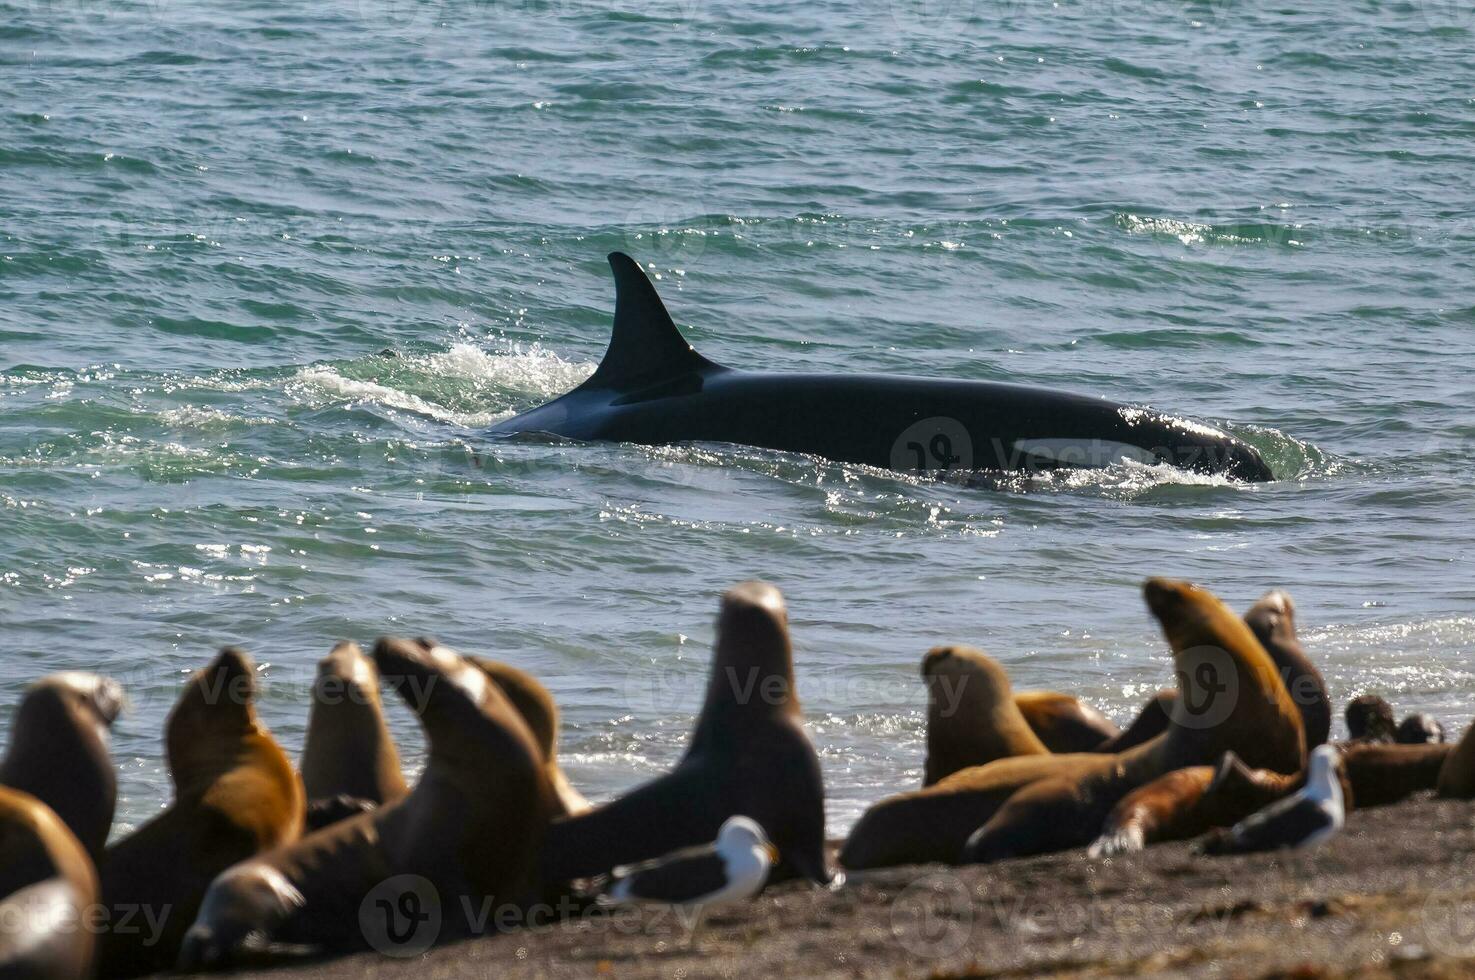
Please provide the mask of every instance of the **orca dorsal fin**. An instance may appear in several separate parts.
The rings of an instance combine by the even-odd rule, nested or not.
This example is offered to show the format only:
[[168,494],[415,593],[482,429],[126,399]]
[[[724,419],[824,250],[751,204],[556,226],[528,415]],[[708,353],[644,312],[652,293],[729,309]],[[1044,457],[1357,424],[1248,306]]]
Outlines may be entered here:
[[611,252],[608,258],[615,279],[616,301],[611,340],[604,356],[593,375],[584,383],[591,387],[627,389],[656,382],[712,366],[710,362],[695,351],[683,337],[666,310],[652,283],[635,260],[622,252]]

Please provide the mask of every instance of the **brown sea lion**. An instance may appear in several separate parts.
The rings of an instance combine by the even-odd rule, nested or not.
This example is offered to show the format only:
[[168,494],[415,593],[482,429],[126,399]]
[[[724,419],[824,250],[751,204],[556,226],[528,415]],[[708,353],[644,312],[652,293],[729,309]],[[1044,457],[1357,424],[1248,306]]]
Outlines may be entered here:
[[1018,842],[1033,853],[1087,845],[1094,839],[1110,809],[1128,792],[1176,769],[1215,762],[1225,751],[1236,751],[1249,765],[1290,773],[1299,772],[1305,756],[1301,720],[1269,656],[1243,621],[1208,591],[1182,582],[1151,578],[1143,589],[1149,608],[1159,620],[1172,650],[1181,695],[1165,734],[1120,754],[1035,755],[1004,759],[956,773],[930,787],[883,801],[864,813],[841,852],[841,861],[849,869],[964,859],[964,845],[979,830],[978,852],[994,858],[1007,849],[1008,840],[988,832],[991,819],[1016,792],[1033,783],[1051,779],[1053,792],[1027,798],[1006,818],[1011,824],[1032,807],[1049,830]]
[[[422,947],[404,945],[496,926],[497,921],[474,922],[472,916],[525,902],[536,892],[535,868],[541,839],[558,804],[533,733],[498,685],[466,659],[444,647],[386,637],[377,643],[373,656],[384,678],[419,716],[430,746],[427,765],[408,797],[317,831],[295,842],[232,867],[212,885],[187,936],[178,962],[181,970],[217,966],[239,958],[252,947],[274,941],[325,952],[340,952],[372,946],[386,953]],[[431,902],[442,912],[432,934],[416,935]],[[379,918],[382,910],[408,909],[409,919],[394,925]]]
[[403,778],[399,756],[384,717],[378,669],[355,642],[339,642],[319,664],[300,769],[309,806],[322,806],[322,801],[345,797],[381,805],[403,798],[410,791]]
[[1392,706],[1381,696],[1368,694],[1353,698],[1343,711],[1351,742],[1392,743],[1397,732]]
[[486,658],[472,657],[471,662],[488,674],[498,685],[527,723],[546,761],[549,779],[555,790],[560,805],[557,817],[583,813],[591,809],[590,804],[570,783],[557,763],[557,739],[559,728],[559,713],[556,703],[545,686],[530,674],[510,665]]
[[1274,661],[1293,702],[1301,712],[1305,729],[1308,752],[1327,741],[1330,731],[1332,708],[1323,677],[1307,656],[1297,637],[1295,621],[1295,606],[1289,594],[1282,590],[1273,590],[1262,597],[1245,614],[1246,622]]
[[1117,735],[1099,744],[1090,751],[1106,754],[1115,754],[1140,745],[1164,733],[1168,728],[1171,716],[1177,705],[1178,691],[1174,689],[1162,689],[1146,702],[1130,724]]
[[171,967],[182,939],[211,881],[225,868],[252,855],[294,840],[302,830],[305,801],[300,780],[289,760],[256,716],[254,666],[244,651],[227,647],[210,665],[192,677],[166,722],[166,755],[176,794],[171,806],[129,836],[107,848],[100,866],[102,901],[109,915],[109,926],[100,937],[99,972],[106,976],[130,976]]
[[1057,753],[1087,752],[1096,750],[1102,743],[1117,737],[1120,733],[1117,727],[1098,710],[1073,696],[1055,691],[1026,691],[1015,693],[1014,702],[1030,727],[1049,752]]
[[93,863],[81,842],[52,810],[32,795],[12,788],[0,787],[0,977],[33,980],[85,980],[92,975],[96,936],[88,927],[87,910],[98,901],[98,885]]
[[[1169,773],[1127,795],[1109,814],[1099,836],[1087,851],[1092,858],[1142,850],[1145,846],[1164,841],[1189,840],[1214,828],[1230,826],[1304,786],[1305,771],[1292,776],[1248,767],[1232,752],[1228,752],[1216,767],[1192,767]],[[1338,772],[1343,784],[1344,799],[1351,805],[1351,784],[1344,772]]]
[[1341,764],[1351,786],[1353,799],[1357,807],[1373,807],[1396,803],[1418,792],[1435,789],[1439,782],[1441,770],[1454,748],[1445,744],[1402,745],[1372,742],[1335,743],[1342,757]]
[[713,840],[727,817],[744,814],[761,824],[782,855],[774,874],[794,873],[822,883],[831,880],[824,853],[824,795],[818,759],[800,720],[785,607],[778,589],[763,582],[746,582],[723,595],[712,668],[705,699],[686,754],[672,771],[584,815],[554,821],[543,856],[546,879],[554,883],[583,878]]
[[101,855],[112,825],[116,800],[116,774],[108,751],[109,732],[124,703],[122,688],[115,681],[93,674],[70,672],[51,675],[30,686],[12,721],[10,746],[0,769],[0,784],[31,794],[52,809],[78,838],[94,860]]
[[1018,707],[1019,696],[1013,695],[1008,675],[998,663],[981,650],[964,646],[939,646],[929,651],[922,659],[921,672],[928,694],[927,747],[923,786],[930,785],[958,770],[1006,757],[1050,752]]
[[1459,741],[1455,743],[1441,767],[1437,780],[1438,796],[1459,799],[1475,799],[1475,723],[1471,723]]
[[1419,713],[1405,717],[1400,723],[1395,734],[1395,743],[1400,744],[1442,744],[1446,741],[1443,725],[1431,715]]

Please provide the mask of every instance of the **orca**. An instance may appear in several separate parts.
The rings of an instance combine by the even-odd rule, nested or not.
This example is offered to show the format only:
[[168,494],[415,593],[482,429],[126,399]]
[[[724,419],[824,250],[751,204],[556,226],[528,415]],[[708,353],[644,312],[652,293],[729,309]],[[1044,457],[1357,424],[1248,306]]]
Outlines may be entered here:
[[615,278],[616,298],[612,336],[605,356],[588,380],[563,396],[492,426],[490,436],[551,436],[580,441],[613,441],[652,445],[689,442],[739,444],[900,471],[1024,471],[1107,466],[1125,460],[1146,464],[1164,464],[1253,483],[1275,479],[1258,450],[1234,436],[1204,424],[1101,399],[1020,384],[896,376],[751,372],[721,366],[703,357],[683,338],[638,262],[616,251],[608,257]]

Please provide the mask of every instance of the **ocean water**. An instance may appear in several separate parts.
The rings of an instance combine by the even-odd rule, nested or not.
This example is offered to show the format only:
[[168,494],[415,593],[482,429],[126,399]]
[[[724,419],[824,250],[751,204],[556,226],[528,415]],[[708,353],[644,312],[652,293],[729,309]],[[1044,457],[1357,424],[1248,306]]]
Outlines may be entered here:
[[[665,769],[679,754],[700,698],[719,592],[749,576],[773,580],[788,596],[805,715],[825,765],[832,832],[842,833],[871,800],[918,783],[922,760],[921,653],[941,641],[979,644],[1006,664],[1018,686],[1072,690],[1120,720],[1169,677],[1166,648],[1138,594],[1146,575],[1192,577],[1241,609],[1270,587],[1287,587],[1336,701],[1370,691],[1463,728],[1473,710],[1475,398],[1475,8],[1465,1],[917,0],[800,3],[717,0],[328,0],[308,5],[190,0],[0,0],[0,662],[0,727],[36,675],[79,667],[118,676],[133,700],[116,730],[123,831],[168,802],[160,726],[184,676],[226,642],[244,644],[261,663],[263,715],[291,753],[300,750],[313,665],[337,638],[421,633],[534,670],[564,707],[563,757],[574,783],[599,800]],[[1224,425],[1262,449],[1280,480],[1257,487],[1136,466],[1006,486],[922,479],[739,447],[494,443],[486,426],[571,388],[593,369],[607,341],[613,296],[604,254],[616,248],[644,262],[691,342],[714,361],[751,369],[880,372],[1033,382],[1171,410]],[[411,716],[395,704],[391,720],[414,764],[421,743]]]

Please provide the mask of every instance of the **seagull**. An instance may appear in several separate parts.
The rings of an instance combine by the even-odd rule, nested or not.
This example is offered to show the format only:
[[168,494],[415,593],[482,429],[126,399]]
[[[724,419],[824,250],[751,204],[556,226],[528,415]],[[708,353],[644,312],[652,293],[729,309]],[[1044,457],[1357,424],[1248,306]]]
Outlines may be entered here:
[[723,823],[713,844],[682,849],[658,859],[614,869],[608,887],[600,899],[603,904],[652,903],[704,910],[745,900],[757,894],[766,882],[770,871],[779,858],[779,853],[758,823],[747,816],[733,816]]
[[1337,750],[1330,745],[1321,745],[1313,751],[1308,761],[1308,776],[1305,786],[1295,794],[1275,802],[1241,821],[1226,832],[1222,831],[1205,841],[1204,852],[1211,854],[1232,854],[1288,848],[1310,848],[1325,842],[1341,830],[1345,821],[1345,806],[1341,783],[1337,770]]

